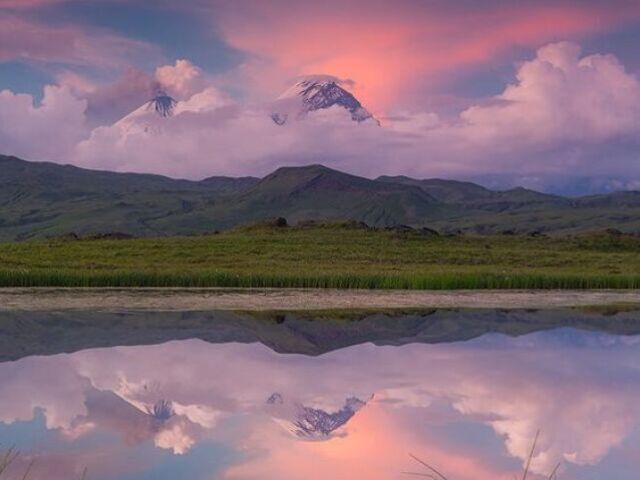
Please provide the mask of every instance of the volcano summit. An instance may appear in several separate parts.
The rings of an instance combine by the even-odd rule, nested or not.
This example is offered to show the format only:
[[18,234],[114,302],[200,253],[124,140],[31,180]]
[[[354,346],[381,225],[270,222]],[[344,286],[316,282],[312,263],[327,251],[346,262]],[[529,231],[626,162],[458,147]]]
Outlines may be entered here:
[[292,120],[299,120],[305,118],[310,112],[327,109],[337,106],[348,111],[353,121],[358,122],[372,121],[379,124],[378,120],[364,107],[354,95],[341,86],[342,82],[338,78],[327,76],[316,76],[302,79],[286,91],[275,101],[274,111],[270,116],[276,124],[283,125]]

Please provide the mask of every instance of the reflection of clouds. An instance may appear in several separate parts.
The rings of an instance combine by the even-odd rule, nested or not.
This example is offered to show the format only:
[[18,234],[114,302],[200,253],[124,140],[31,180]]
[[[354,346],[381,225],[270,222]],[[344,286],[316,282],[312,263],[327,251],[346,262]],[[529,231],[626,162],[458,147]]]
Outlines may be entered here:
[[[443,447],[441,439],[427,430],[417,428],[429,415],[425,412],[418,418],[407,418],[407,414],[400,409],[388,409],[375,401],[361,410],[348,424],[348,434],[333,437],[323,442],[300,442],[271,430],[265,430],[248,439],[249,446],[259,453],[248,461],[227,470],[223,478],[237,480],[262,479],[295,480],[303,478],[307,480],[324,480],[328,478],[344,480],[358,479],[385,480],[400,478],[401,471],[413,466],[406,452],[413,450],[421,452],[428,452],[430,461],[445,466],[449,478],[463,480],[512,480],[511,471],[500,471],[501,462],[498,458],[494,464],[472,452]],[[265,444],[269,446],[268,450],[264,449]]]
[[201,426],[206,429],[211,429],[215,426],[220,415],[220,412],[203,405],[186,405],[174,404],[174,410],[176,414],[184,417],[193,423]]
[[181,421],[161,430],[155,435],[154,442],[157,447],[170,450],[174,453],[180,455],[184,454],[194,445],[195,441],[193,437],[188,432],[188,422]]
[[140,409],[111,392],[90,389],[85,392],[86,415],[77,417],[70,426],[61,432],[69,439],[77,439],[94,431],[110,431],[120,434],[126,444],[132,446],[152,439],[157,447],[170,450],[177,454],[182,454],[188,451],[194,443],[200,429],[186,416],[176,414],[171,403],[164,401],[159,401],[144,410]]
[[[484,351],[476,357],[477,365],[466,362],[460,371],[464,376],[455,383],[447,385],[443,394],[456,396],[453,406],[465,415],[475,415],[486,419],[496,432],[504,436],[508,451],[517,458],[525,459],[536,431],[542,429],[538,452],[533,464],[536,471],[549,471],[559,459],[578,464],[594,464],[601,460],[611,448],[617,446],[638,426],[640,409],[634,399],[640,392],[639,351],[637,347],[625,347],[622,341],[617,348],[611,348],[610,338],[602,337],[604,343],[585,346],[556,344],[546,348],[540,342],[542,336],[534,335],[524,342],[535,340],[529,345],[515,341],[508,347],[502,346],[496,351]],[[448,375],[439,375],[443,384],[449,381]],[[629,369],[629,358],[635,358],[635,366]]]
[[86,413],[84,392],[89,385],[89,381],[78,374],[67,356],[60,356],[52,357],[50,367],[40,358],[25,359],[16,363],[0,363],[0,422],[11,423],[18,421],[26,421],[33,418],[34,410],[38,408],[44,410],[47,427],[51,429],[68,427],[74,418]]
[[[523,461],[538,428],[542,432],[533,470],[547,473],[559,459],[582,465],[596,464],[640,425],[640,346],[637,342],[599,335],[559,333],[533,334],[518,340],[503,338],[445,345],[410,345],[402,347],[355,346],[318,357],[276,354],[263,346],[234,344],[212,345],[199,341],[174,342],[159,346],[100,349],[46,358],[33,358],[0,365],[0,420],[5,423],[32,418],[35,407],[43,410],[49,428],[60,428],[69,439],[104,430],[118,432],[129,445],[149,440],[159,447],[183,455],[205,438],[218,438],[254,456],[252,461],[229,471],[229,478],[266,478],[257,471],[274,472],[273,478],[300,478],[300,470],[316,466],[319,479],[336,465],[336,478],[343,478],[368,461],[376,464],[369,478],[381,478],[389,466],[397,471],[406,461],[406,451],[427,452],[430,460],[460,478],[501,478],[518,468],[517,463],[505,463],[500,451],[491,451],[492,465],[503,465],[499,471],[480,460],[488,454],[480,445],[463,447],[432,433],[436,425],[445,431],[463,420],[488,426],[503,438],[509,455]],[[374,398],[346,423],[345,434],[306,446],[284,435],[278,427],[262,422],[265,400],[274,391],[300,404],[335,413],[344,407],[345,397]],[[224,418],[241,415],[252,419],[252,433],[241,438],[232,431],[219,429]],[[162,399],[170,401],[173,414],[160,420],[147,413]],[[278,462],[290,463],[289,473],[279,471]],[[389,447],[379,453],[369,442]],[[443,404],[453,408],[444,421]],[[386,445],[390,438],[398,444]]]

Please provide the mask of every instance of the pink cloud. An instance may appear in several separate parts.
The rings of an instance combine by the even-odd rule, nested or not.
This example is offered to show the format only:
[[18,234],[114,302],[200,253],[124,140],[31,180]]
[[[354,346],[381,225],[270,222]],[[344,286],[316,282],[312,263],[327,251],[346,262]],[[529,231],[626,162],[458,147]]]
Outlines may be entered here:
[[[154,164],[154,171],[174,176],[202,177],[213,174],[265,174],[283,164],[304,164],[321,162],[333,167],[371,176],[400,172],[418,176],[464,176],[487,173],[542,175],[565,173],[579,165],[583,174],[599,174],[602,164],[594,153],[611,142],[634,138],[640,131],[640,81],[612,55],[581,56],[579,46],[565,42],[546,45],[532,59],[522,63],[516,73],[516,82],[505,87],[504,92],[487,102],[469,107],[456,118],[440,118],[432,112],[405,113],[385,119],[382,128],[367,124],[354,124],[344,110],[337,108],[314,112],[306,120],[279,127],[269,119],[271,105],[232,105],[213,87],[178,104],[176,115],[168,119],[159,118],[150,112],[127,119],[115,125],[94,130],[89,139],[80,143],[73,153],[74,160],[84,166],[123,170],[144,171]],[[619,159],[609,157],[608,174],[629,174],[628,157],[621,155]],[[566,155],[576,145],[580,145],[587,153]]]
[[120,78],[110,84],[100,84],[89,78],[68,70],[57,75],[57,83],[68,88],[76,97],[87,101],[86,117],[92,127],[112,123],[126,115],[151,98],[158,82],[152,76],[136,68],[128,67]]
[[164,90],[170,95],[179,100],[197,99],[210,85],[210,80],[202,70],[186,59],[178,59],[174,65],[164,65],[157,68],[154,74],[149,74],[137,68],[127,67],[122,76],[112,83],[99,83],[92,79],[69,70],[59,73],[56,78],[59,85],[68,87],[75,96],[88,101],[86,115],[90,124],[94,127],[115,122],[147,102],[160,90]]
[[0,0],[0,8],[17,9],[27,9],[41,6],[46,5],[58,3],[62,3],[69,0]]
[[538,50],[536,58],[521,65],[517,73],[517,83],[510,85],[497,97],[495,105],[471,107],[461,115],[476,131],[476,135],[485,135],[494,139],[499,136],[505,138],[527,137],[531,142],[546,143],[571,140],[591,143],[626,134],[632,134],[640,130],[640,80],[625,70],[614,55],[593,55],[582,57],[579,45],[564,42],[546,46]]
[[147,43],[122,37],[95,28],[90,30],[78,25],[51,25],[41,22],[32,21],[11,13],[0,12],[0,61],[19,60],[49,63],[61,63],[73,65],[88,65],[100,68],[122,68],[136,55],[142,54],[159,56],[157,49]]
[[[244,444],[244,448],[254,448],[264,454],[254,456],[247,462],[230,468],[223,474],[224,479],[232,480],[264,478],[276,478],[282,480],[294,480],[302,478],[310,480],[366,478],[372,480],[386,480],[399,477],[402,471],[425,471],[408,456],[408,451],[427,452],[429,461],[445,471],[448,478],[463,480],[511,480],[513,472],[503,471],[490,464],[490,460],[471,452],[444,448],[437,437],[426,432],[418,432],[405,428],[411,414],[418,415],[420,413],[389,409],[374,403],[364,408],[348,423],[348,434],[322,442],[301,442],[286,438],[274,431],[263,430],[249,438]],[[264,453],[264,445],[270,445],[269,451]]]
[[88,135],[89,129],[86,123],[85,111],[88,103],[74,96],[68,87],[48,86],[44,88],[43,99],[39,105],[35,105],[33,97],[27,94],[16,94],[7,90],[0,91],[0,143],[5,154],[19,155],[33,159],[54,159],[63,161],[76,144]]
[[174,65],[167,65],[156,68],[155,77],[158,83],[178,99],[187,99],[205,89],[207,86],[202,70],[186,59],[178,59]]
[[[482,174],[523,175],[535,178],[578,171],[584,175],[640,176],[637,164],[630,161],[628,148],[615,152],[616,145],[635,140],[640,132],[640,80],[626,69],[614,55],[582,55],[577,44],[563,42],[546,45],[517,67],[515,81],[493,98],[466,108],[458,117],[441,117],[431,111],[401,112],[384,118],[382,127],[366,122],[357,125],[341,107],[312,112],[303,120],[279,126],[272,121],[273,103],[236,103],[226,95],[201,70],[186,60],[158,68],[156,78],[133,69],[115,84],[101,86],[76,75],[62,75],[59,79],[63,87],[48,86],[41,106],[29,95],[18,95],[5,90],[0,97],[1,115],[13,119],[0,124],[0,138],[4,139],[5,151],[30,159],[49,159],[91,168],[158,173],[176,177],[200,178],[212,175],[263,175],[284,164],[299,165],[319,163],[367,176],[402,173],[415,176],[465,177]],[[93,128],[99,118],[108,122],[147,103],[156,82],[179,99],[173,117],[161,118],[150,109],[141,108],[117,122]],[[606,166],[600,159],[603,151],[608,150]]]
[[379,113],[399,104],[411,106],[415,93],[446,77],[447,73],[461,67],[488,61],[516,46],[536,47],[545,42],[561,38],[572,38],[608,28],[640,14],[640,7],[632,2],[622,2],[615,8],[594,3],[556,2],[517,3],[487,2],[480,9],[470,5],[458,9],[445,2],[418,3],[411,1],[395,1],[392,7],[385,1],[304,3],[287,1],[265,2],[247,0],[214,9],[217,28],[229,44],[252,55],[238,72],[239,81],[250,81],[253,88],[274,90],[286,79],[299,74],[327,74],[356,80],[359,95],[368,107]]

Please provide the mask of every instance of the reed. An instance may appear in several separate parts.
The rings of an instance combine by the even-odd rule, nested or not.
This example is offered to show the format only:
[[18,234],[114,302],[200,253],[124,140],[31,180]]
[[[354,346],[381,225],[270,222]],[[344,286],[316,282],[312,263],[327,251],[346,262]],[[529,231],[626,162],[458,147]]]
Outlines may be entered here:
[[[11,447],[4,451],[0,450],[0,479],[4,478],[9,468],[17,461],[21,454],[15,447]],[[35,461],[31,460],[19,477],[23,480],[29,480]],[[85,466],[79,480],[86,480],[88,471]]]
[[503,275],[478,275],[472,274],[448,275],[397,275],[393,276],[358,274],[308,276],[291,274],[234,274],[230,272],[215,272],[207,273],[199,272],[178,274],[164,273],[124,272],[102,273],[80,272],[69,272],[52,270],[43,272],[15,271],[0,271],[0,287],[108,287],[133,288],[140,287],[223,288],[297,288],[368,289],[427,290],[498,289],[635,289],[640,288],[640,276],[611,276],[529,275],[525,274]]
[[[451,480],[437,469],[412,453],[409,453],[410,458],[420,465],[425,470],[420,472],[409,471],[401,472],[405,475],[419,477],[428,478],[432,480]],[[535,454],[540,433],[539,429],[536,433],[530,452],[526,459],[521,480],[527,480],[531,470],[531,464]],[[549,480],[557,480],[561,463],[557,463],[551,472],[546,478]],[[513,477],[517,480],[517,477]]]
[[626,289],[640,288],[640,237],[615,238],[599,235],[565,238],[502,236],[424,237],[416,233],[401,234],[383,231],[320,226],[312,228],[263,228],[241,229],[217,235],[125,240],[55,240],[0,244],[0,287],[198,287],[396,289]]

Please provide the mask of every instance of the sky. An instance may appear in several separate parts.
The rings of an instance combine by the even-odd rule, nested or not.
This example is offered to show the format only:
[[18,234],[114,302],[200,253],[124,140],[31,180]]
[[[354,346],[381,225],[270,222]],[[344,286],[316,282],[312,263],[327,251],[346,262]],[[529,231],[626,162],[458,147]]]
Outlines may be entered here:
[[[214,175],[265,175],[279,166],[318,163],[368,177],[384,174],[473,179],[494,187],[519,185],[569,193],[640,188],[640,57],[640,3],[636,0],[456,0],[356,0],[352,1],[234,0],[0,0],[0,152],[27,159],[69,163],[88,168],[155,173],[194,180]],[[354,123],[340,107],[315,112],[281,127],[270,120],[274,100],[299,79],[312,75],[327,75],[353,94],[381,122]],[[159,91],[165,91],[178,102],[176,114],[161,121],[145,105]]]
[[[412,344],[399,347],[363,344],[315,356],[276,353],[261,344],[212,344],[198,340],[175,341],[159,345],[94,349],[46,357],[36,356],[0,364],[0,444],[16,446],[23,454],[8,473],[7,480],[19,480],[30,461],[35,461],[29,479],[79,478],[83,468],[88,467],[89,478],[133,480],[187,478],[198,480],[306,479],[310,480],[367,478],[373,480],[401,479],[403,471],[422,471],[408,455],[410,451],[455,480],[512,480],[521,476],[537,431],[541,432],[531,463],[530,480],[544,480],[559,463],[559,478],[567,480],[636,479],[640,459],[640,362],[640,338],[560,329],[515,338],[491,334],[472,341],[436,345]],[[333,412],[339,410],[351,396],[366,402],[347,422],[326,436],[300,437],[288,428],[298,419],[297,405]],[[153,407],[163,400],[170,403],[173,415],[152,415]],[[266,400],[278,393],[285,408],[275,412]]]

